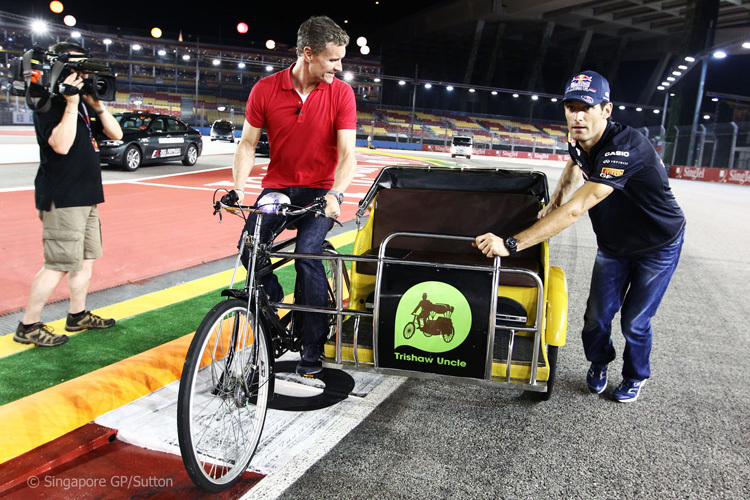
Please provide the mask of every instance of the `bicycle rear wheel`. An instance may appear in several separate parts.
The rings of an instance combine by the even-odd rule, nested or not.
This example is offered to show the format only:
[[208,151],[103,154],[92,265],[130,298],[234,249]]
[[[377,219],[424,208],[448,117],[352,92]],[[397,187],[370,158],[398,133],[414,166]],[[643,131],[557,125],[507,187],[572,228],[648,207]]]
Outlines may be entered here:
[[[336,273],[337,261],[336,256],[341,255],[329,241],[324,241],[322,249],[323,253],[331,255],[332,259],[327,259],[323,261],[326,274],[326,278],[328,283],[328,302],[327,306],[331,308],[336,308],[337,304],[336,299],[337,295],[338,283],[336,279]],[[345,261],[342,271],[342,297],[347,300],[350,290],[350,281]],[[329,330],[328,339],[334,338],[336,331],[336,315],[329,315]]]
[[246,300],[230,299],[215,306],[206,316],[197,330],[186,357],[178,394],[177,422],[180,450],[186,470],[195,484],[209,492],[223,491],[239,481],[249,465],[259,442],[264,424],[269,396],[271,365],[266,337],[260,325],[253,331],[253,315],[248,313]]

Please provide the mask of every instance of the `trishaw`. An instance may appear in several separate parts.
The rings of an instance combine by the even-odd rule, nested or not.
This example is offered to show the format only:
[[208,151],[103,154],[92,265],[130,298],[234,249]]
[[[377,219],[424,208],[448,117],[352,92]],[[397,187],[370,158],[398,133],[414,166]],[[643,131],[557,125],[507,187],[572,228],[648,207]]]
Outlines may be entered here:
[[[261,436],[269,399],[274,395],[274,360],[286,352],[301,350],[299,327],[303,311],[329,314],[331,333],[325,348],[325,367],[466,382],[487,383],[525,390],[547,400],[554,386],[558,347],[565,344],[567,321],[567,286],[562,270],[549,264],[549,248],[546,241],[509,258],[488,259],[471,244],[477,235],[490,231],[499,235],[512,235],[537,221],[538,211],[548,202],[547,178],[542,172],[421,166],[396,166],[383,169],[359,205],[353,254],[342,255],[326,244],[321,254],[299,254],[289,251],[294,239],[262,245],[260,238],[260,221],[268,214],[287,218],[282,228],[292,226],[297,217],[323,213],[324,199],[305,207],[291,207],[280,197],[259,200],[256,206],[232,207],[215,200],[215,213],[227,209],[246,215],[249,210],[257,214],[254,234],[244,234],[239,254],[247,248],[251,254],[244,286],[223,290],[224,299],[208,313],[196,332],[185,361],[178,396],[178,434],[183,461],[192,480],[206,491],[222,491],[238,481],[249,465]],[[329,277],[329,307],[271,301],[260,284],[260,277],[295,259],[323,260]],[[234,272],[241,266],[238,254]]]

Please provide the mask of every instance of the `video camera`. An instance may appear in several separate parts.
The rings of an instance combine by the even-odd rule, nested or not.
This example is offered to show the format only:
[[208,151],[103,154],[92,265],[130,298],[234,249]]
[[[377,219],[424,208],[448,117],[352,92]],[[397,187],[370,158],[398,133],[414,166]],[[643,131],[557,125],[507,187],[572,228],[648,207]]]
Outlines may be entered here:
[[[25,96],[27,106],[34,112],[43,113],[49,110],[51,104],[50,98],[55,95],[91,94],[101,101],[114,101],[116,96],[116,78],[110,74],[109,66],[88,61],[85,56],[76,54],[50,52],[35,46],[20,57],[10,61],[10,95]],[[64,81],[73,70],[94,75],[84,79],[83,87],[79,90],[76,86],[65,85]]]

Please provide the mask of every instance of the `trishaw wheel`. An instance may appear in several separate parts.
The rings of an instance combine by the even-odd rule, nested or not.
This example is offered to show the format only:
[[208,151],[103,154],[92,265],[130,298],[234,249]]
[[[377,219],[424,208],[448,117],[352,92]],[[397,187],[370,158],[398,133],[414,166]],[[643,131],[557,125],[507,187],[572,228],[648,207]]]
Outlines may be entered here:
[[558,351],[559,347],[550,345],[548,347],[547,354],[549,365],[549,375],[547,383],[547,392],[541,394],[542,400],[546,401],[550,399],[554,386],[556,375],[557,360],[558,356]]
[[409,323],[404,327],[403,334],[404,338],[408,339],[412,337],[414,333],[415,329],[414,323]]
[[451,329],[450,333],[447,334],[443,334],[443,338],[446,343],[450,343],[453,339],[455,334],[455,329],[451,325]]

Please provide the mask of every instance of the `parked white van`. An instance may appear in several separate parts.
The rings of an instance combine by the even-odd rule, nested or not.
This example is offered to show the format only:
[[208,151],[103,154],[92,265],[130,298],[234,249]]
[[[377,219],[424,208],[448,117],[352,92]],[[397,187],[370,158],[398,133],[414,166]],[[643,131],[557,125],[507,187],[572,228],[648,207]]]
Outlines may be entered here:
[[473,137],[466,135],[453,135],[452,142],[450,150],[452,159],[458,156],[463,156],[470,160],[473,150]]

